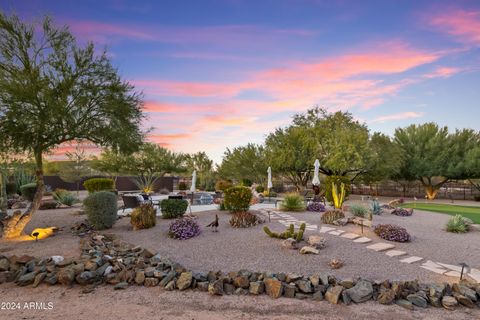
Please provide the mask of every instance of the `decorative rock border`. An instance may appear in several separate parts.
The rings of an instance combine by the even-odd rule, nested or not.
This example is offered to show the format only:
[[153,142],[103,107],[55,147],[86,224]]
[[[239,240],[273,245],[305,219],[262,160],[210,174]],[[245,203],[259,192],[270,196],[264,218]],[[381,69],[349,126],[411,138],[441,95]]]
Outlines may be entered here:
[[396,304],[408,309],[416,307],[425,308],[429,305],[451,309],[460,304],[469,308],[480,307],[480,284],[464,281],[452,285],[444,283],[424,284],[414,281],[391,281],[375,282],[364,279],[341,279],[325,274],[306,276],[290,273],[255,272],[246,270],[226,273],[219,271],[193,273],[177,263],[139,246],[133,246],[110,235],[93,235],[80,240],[81,257],[77,259],[70,260],[57,256],[44,259],[27,256],[0,257],[0,283],[13,281],[20,286],[31,285],[35,287],[44,282],[51,285],[60,284],[70,286],[77,284],[84,286],[84,292],[90,292],[99,284],[111,284],[115,290],[126,289],[129,285],[160,286],[168,290],[185,290],[190,289],[207,292],[212,295],[255,295],[266,294],[273,298],[281,297],[317,300],[326,300],[336,305],[341,302],[345,304],[366,302],[372,299],[382,304]]

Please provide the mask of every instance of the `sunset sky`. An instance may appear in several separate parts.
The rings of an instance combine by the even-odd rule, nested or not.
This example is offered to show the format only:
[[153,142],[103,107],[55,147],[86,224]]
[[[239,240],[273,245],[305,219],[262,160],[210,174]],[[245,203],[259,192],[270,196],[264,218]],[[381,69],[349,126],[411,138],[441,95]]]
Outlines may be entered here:
[[392,134],[396,127],[431,121],[454,128],[468,127],[480,130],[480,1],[380,1],[263,0],[87,1],[53,1],[1,0],[0,7],[7,13],[15,12],[28,21],[49,13],[59,25],[67,24],[80,42],[94,41],[99,48],[106,47],[120,73],[144,93],[148,121],[144,127],[154,127],[149,139],[177,151],[188,152],[204,151],[218,163],[226,147],[233,147],[252,142],[260,143],[274,128],[288,124],[293,114],[317,105],[333,110],[349,110],[358,119],[367,123],[371,130]]

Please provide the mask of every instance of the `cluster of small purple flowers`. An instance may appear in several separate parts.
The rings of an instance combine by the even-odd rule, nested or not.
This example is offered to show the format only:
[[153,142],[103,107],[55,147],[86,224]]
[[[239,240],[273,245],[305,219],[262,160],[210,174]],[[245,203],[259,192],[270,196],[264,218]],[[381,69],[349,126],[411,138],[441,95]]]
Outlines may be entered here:
[[386,224],[380,224],[376,226],[375,225],[374,231],[377,235],[383,239],[390,241],[403,242],[409,242],[411,239],[411,237],[405,228],[396,225]]
[[413,209],[396,208],[390,213],[399,216],[411,216],[413,213]]
[[325,206],[320,202],[316,202],[310,201],[312,202],[308,202],[307,207],[307,211],[316,212],[324,212],[325,210]]
[[196,221],[192,218],[188,217],[183,217],[177,219],[170,224],[169,229],[168,235],[172,238],[181,240],[185,240],[199,235],[201,231],[200,227]]

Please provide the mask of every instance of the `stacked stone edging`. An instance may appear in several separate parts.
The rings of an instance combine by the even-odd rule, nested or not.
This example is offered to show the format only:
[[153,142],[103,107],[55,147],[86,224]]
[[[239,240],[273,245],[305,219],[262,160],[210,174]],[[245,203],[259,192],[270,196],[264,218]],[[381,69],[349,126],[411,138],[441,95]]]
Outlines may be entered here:
[[464,280],[456,284],[440,283],[423,284],[416,281],[372,281],[365,279],[341,279],[325,274],[306,276],[289,273],[255,272],[244,270],[226,273],[220,271],[200,272],[192,272],[177,263],[139,246],[134,246],[112,236],[95,234],[80,240],[81,256],[77,259],[64,259],[58,256],[43,259],[26,256],[0,257],[0,283],[13,282],[20,286],[31,285],[35,287],[42,283],[71,286],[76,283],[85,287],[84,292],[92,291],[96,286],[104,283],[114,285],[114,289],[123,289],[131,285],[160,286],[168,290],[185,290],[190,289],[207,292],[212,295],[257,295],[266,294],[273,298],[283,297],[321,301],[325,300],[335,304],[342,302],[345,304],[366,302],[372,300],[382,304],[397,304],[408,309],[416,307],[425,308],[429,306],[440,307],[451,310],[460,305],[470,308],[480,308],[480,284]]

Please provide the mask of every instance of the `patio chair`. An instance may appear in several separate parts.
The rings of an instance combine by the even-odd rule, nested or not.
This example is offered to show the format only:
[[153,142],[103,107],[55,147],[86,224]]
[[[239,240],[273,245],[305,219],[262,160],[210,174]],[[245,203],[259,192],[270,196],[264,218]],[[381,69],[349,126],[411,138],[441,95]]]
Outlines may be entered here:
[[128,208],[133,209],[139,207],[142,203],[146,202],[145,201],[141,195],[122,195],[122,199],[124,204],[122,208],[123,209],[122,212],[124,212],[124,210]]

